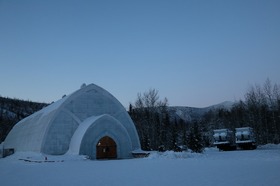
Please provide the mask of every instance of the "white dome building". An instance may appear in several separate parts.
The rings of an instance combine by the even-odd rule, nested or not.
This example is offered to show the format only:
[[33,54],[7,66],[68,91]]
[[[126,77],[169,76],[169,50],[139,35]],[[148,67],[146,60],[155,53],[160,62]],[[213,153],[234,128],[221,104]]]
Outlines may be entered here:
[[4,143],[4,149],[14,149],[14,151],[29,151],[38,152],[51,155],[62,155],[67,153],[83,155],[88,155],[91,159],[110,158],[132,158],[132,152],[141,149],[140,145],[138,135],[135,127],[130,117],[125,109],[118,100],[105,90],[93,84],[87,86],[83,86],[75,92],[50,105],[22,120],[14,126],[8,135]]

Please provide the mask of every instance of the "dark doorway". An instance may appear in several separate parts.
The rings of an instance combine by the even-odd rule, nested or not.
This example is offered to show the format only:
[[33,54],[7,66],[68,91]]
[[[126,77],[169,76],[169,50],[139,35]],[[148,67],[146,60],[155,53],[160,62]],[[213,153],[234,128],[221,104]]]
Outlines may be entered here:
[[114,140],[111,138],[107,136],[101,138],[98,142],[96,146],[96,158],[99,159],[112,159],[117,158],[117,146]]

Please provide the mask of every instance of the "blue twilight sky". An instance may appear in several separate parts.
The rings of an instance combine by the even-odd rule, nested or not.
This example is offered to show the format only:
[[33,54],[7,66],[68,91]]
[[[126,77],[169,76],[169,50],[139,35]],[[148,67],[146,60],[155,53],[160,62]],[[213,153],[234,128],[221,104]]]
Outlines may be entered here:
[[94,83],[104,88],[114,95],[126,108],[131,101],[133,104],[139,92],[143,93],[151,88],[157,89],[161,98],[168,97],[169,105],[203,107],[222,102],[243,99],[250,86],[257,84],[262,85],[268,77],[274,83],[280,83],[280,0],[158,0],[120,1],[98,0],[0,0],[0,95],[43,102],[51,102],[60,99],[62,95],[71,93],[79,88],[82,83]]

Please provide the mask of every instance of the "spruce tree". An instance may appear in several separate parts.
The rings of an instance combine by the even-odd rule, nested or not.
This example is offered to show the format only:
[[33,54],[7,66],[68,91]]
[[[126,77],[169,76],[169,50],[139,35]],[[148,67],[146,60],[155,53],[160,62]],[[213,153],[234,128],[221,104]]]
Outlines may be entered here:
[[198,123],[195,122],[191,128],[190,127],[190,132],[188,136],[188,148],[192,150],[192,152],[198,153],[202,153],[204,150],[203,140],[202,133],[199,127]]

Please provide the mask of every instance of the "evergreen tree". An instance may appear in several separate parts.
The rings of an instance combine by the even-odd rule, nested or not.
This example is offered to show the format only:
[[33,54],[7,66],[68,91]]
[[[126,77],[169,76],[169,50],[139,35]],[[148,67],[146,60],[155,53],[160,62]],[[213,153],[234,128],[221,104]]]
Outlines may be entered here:
[[198,153],[202,153],[204,150],[203,140],[202,133],[200,130],[199,126],[197,122],[196,121],[190,129],[190,131],[188,137],[188,148],[192,150],[192,152]]
[[178,145],[178,126],[176,118],[173,124],[172,122],[171,126],[170,124],[170,128],[169,132],[170,130],[169,145],[169,150],[171,150],[177,152],[182,151],[180,147]]
[[146,151],[148,151],[152,150],[150,144],[150,140],[147,134],[145,132],[141,141],[141,148]]

